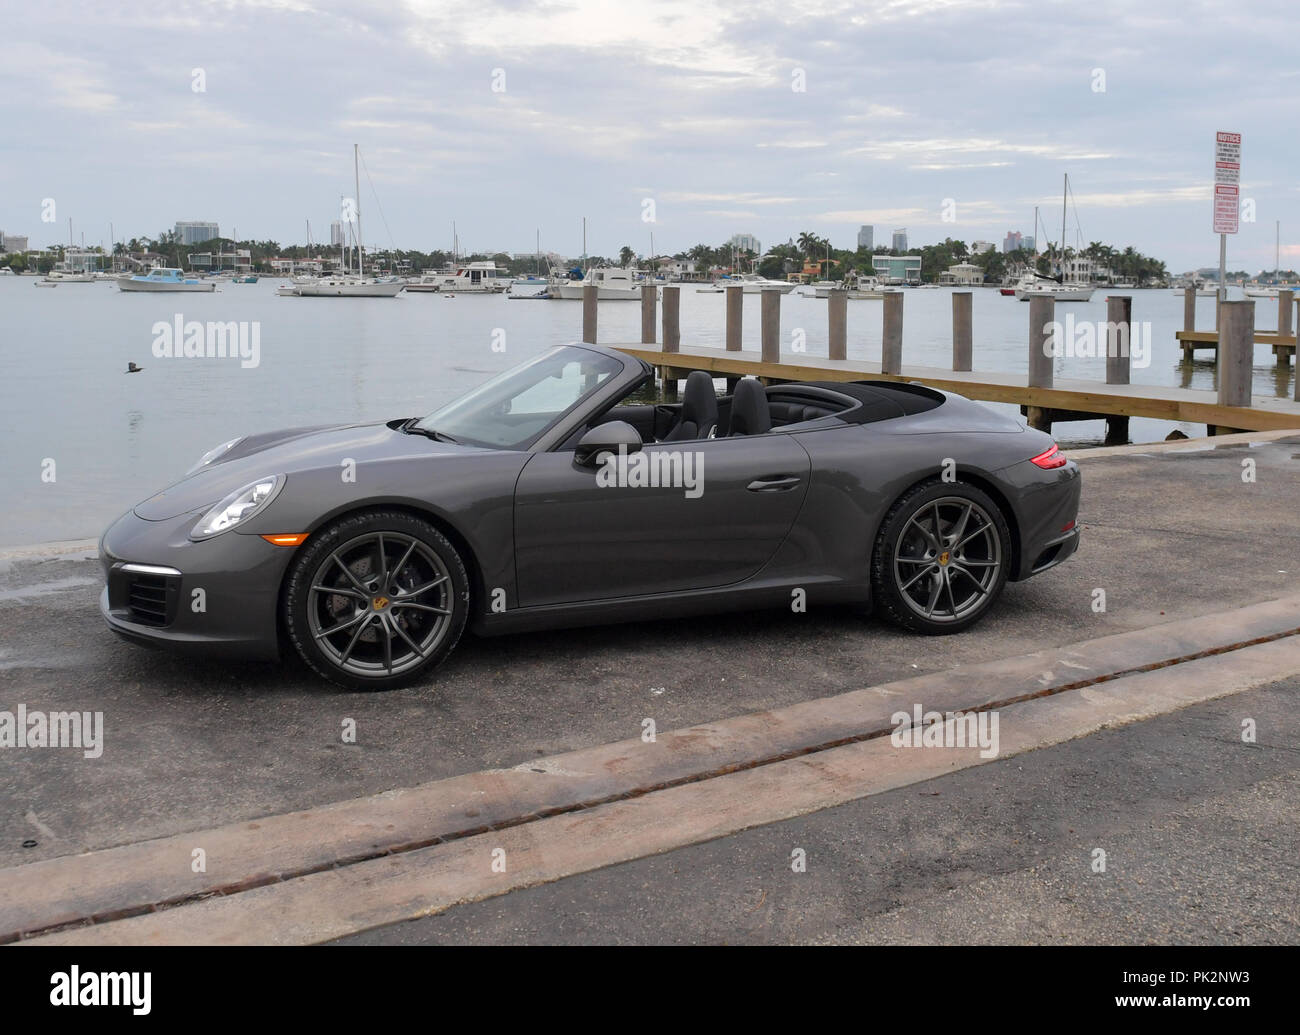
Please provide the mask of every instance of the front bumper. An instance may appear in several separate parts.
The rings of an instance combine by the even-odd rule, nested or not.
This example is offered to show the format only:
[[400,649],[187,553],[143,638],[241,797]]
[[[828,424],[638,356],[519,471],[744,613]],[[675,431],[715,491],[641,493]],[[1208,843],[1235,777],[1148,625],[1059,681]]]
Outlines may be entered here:
[[294,551],[233,530],[199,543],[189,540],[189,531],[201,515],[198,511],[163,521],[148,521],[128,512],[107,530],[99,543],[106,584],[100,598],[100,610],[111,631],[134,643],[187,652],[238,658],[272,660],[279,656],[277,616],[280,584]]

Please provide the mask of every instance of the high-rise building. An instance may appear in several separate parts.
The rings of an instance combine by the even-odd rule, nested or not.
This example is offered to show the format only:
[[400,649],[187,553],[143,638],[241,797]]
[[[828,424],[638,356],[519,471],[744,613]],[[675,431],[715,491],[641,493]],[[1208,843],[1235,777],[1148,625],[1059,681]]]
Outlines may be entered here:
[[11,235],[0,232],[0,252],[9,253],[15,253],[26,252],[28,249],[28,237],[24,235]]
[[893,231],[891,247],[894,251],[902,253],[908,251],[908,240],[906,228],[901,228]]
[[184,245],[193,245],[215,239],[220,236],[218,224],[214,222],[178,221],[175,225],[175,233],[179,244]]
[[1020,232],[1014,231],[1008,231],[1004,239],[1002,251],[1006,253],[1014,251],[1023,246],[1023,236]]
[[1030,235],[1025,235],[1021,241],[1021,248],[1026,251],[1032,253],[1036,252],[1036,240],[1034,236]]
[[972,242],[971,249],[972,254],[980,254],[994,251],[996,246],[992,242],[981,240]]
[[734,248],[738,251],[748,251],[752,252],[756,255],[761,255],[762,253],[760,242],[754,235],[750,234],[739,233],[732,236],[728,242],[729,247]]
[[330,225],[330,243],[332,247],[342,246],[345,242],[343,229],[341,221],[333,221]]
[[857,235],[857,245],[858,249],[864,249],[869,252],[873,249],[874,227],[870,225],[861,225]]

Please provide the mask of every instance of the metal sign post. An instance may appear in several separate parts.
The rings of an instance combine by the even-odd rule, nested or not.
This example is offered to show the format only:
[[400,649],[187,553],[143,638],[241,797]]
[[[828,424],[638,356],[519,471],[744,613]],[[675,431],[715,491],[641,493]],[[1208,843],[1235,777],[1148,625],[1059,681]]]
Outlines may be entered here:
[[1240,133],[1218,131],[1216,135],[1213,216],[1213,230],[1220,235],[1218,302],[1227,301],[1226,268],[1226,235],[1238,233],[1240,208],[1239,187],[1242,137]]

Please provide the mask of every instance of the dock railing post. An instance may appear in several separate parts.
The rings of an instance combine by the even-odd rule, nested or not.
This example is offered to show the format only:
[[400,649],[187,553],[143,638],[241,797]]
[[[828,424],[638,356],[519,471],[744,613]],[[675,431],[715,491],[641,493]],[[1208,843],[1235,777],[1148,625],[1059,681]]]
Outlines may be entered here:
[[901,374],[902,360],[902,342],[904,297],[901,291],[885,292],[883,303],[882,358],[882,374]]
[[641,290],[641,344],[652,344],[656,343],[657,294],[658,290],[656,285],[650,284],[643,284]]
[[[1184,289],[1183,324],[1184,333],[1189,333],[1195,331],[1196,311],[1196,286],[1189,286]],[[1182,341],[1183,361],[1188,361],[1194,359],[1194,343],[1190,341]]]
[[972,314],[973,294],[969,291],[957,291],[952,294],[953,350],[952,370],[957,371],[971,371],[973,366]]
[[1221,302],[1222,313],[1217,354],[1218,374],[1218,403],[1225,406],[1249,406],[1251,401],[1254,336],[1254,300]]
[[742,351],[743,301],[743,288],[738,285],[725,287],[726,313],[725,336],[725,351]]
[[830,290],[828,298],[828,358],[832,360],[847,360],[847,290],[841,289]]
[[[1109,296],[1107,300],[1107,329],[1106,384],[1130,385],[1131,367],[1132,327],[1132,296]],[[1106,417],[1107,430],[1105,440],[1106,445],[1127,444],[1129,437],[1129,416],[1113,414]]]
[[761,358],[764,363],[780,363],[780,311],[781,293],[775,289],[762,289],[761,294]]
[[598,287],[592,283],[583,286],[582,300],[583,304],[583,342],[590,344],[597,344],[597,309]]

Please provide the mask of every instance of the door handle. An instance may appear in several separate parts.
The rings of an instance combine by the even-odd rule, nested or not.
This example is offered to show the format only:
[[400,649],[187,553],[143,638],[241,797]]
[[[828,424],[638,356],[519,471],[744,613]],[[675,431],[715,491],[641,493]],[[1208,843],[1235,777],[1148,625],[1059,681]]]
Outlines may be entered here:
[[798,485],[802,479],[795,476],[776,475],[758,479],[748,484],[747,489],[753,492],[776,492],[787,491]]

